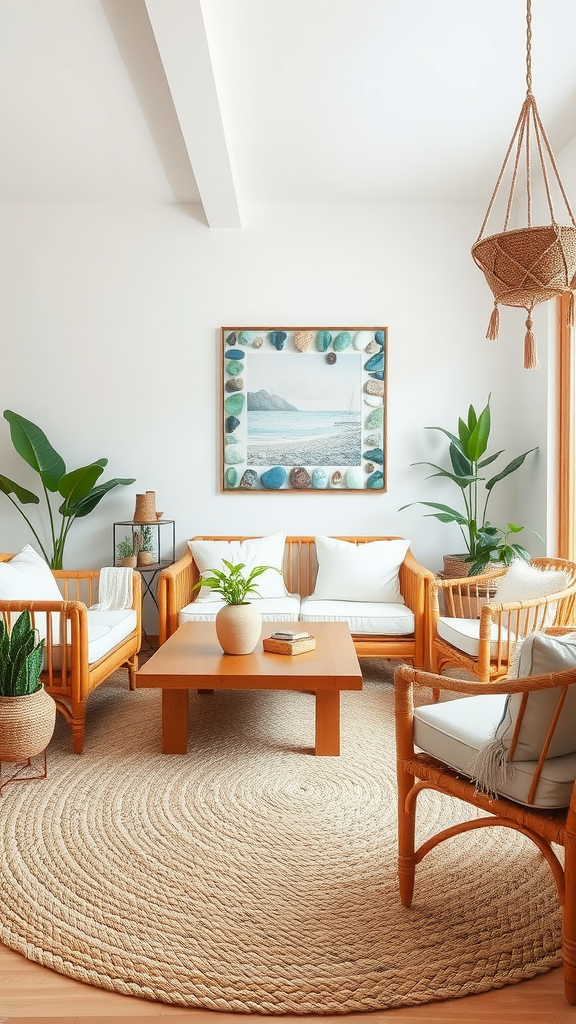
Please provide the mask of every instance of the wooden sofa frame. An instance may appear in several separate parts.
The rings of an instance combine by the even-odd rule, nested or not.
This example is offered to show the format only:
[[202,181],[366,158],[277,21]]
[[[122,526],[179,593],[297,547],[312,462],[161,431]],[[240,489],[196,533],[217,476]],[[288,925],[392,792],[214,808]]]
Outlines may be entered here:
[[[138,654],[141,644],[141,577],[137,570],[133,572],[133,608],[137,615],[137,626],[132,632],[104,656],[92,664],[88,664],[88,607],[98,601],[99,570],[51,570],[62,592],[62,601],[17,600],[13,601],[0,600],[0,615],[8,625],[13,619],[13,614],[29,609],[33,626],[36,614],[56,613],[59,617],[59,642],[53,643],[53,615],[47,616],[46,622],[45,663],[46,667],[41,676],[45,689],[54,699],[58,709],[71,725],[74,753],[82,753],[87,699],[91,692],[123,665],[128,668],[130,690],[135,690],[135,676],[138,666]],[[14,555],[0,552],[0,561],[9,561]]]
[[[378,657],[403,659],[421,668],[427,665],[428,649],[428,588],[434,578],[433,573],[418,563],[409,549],[400,568],[400,589],[405,603],[413,612],[415,619],[415,629],[413,634],[406,636],[374,635],[352,635],[357,657]],[[161,645],[177,629],[179,611],[193,600],[193,587],[199,578],[199,572],[188,547],[183,556],[171,566],[162,570],[159,576],[157,592],[159,611],[159,641]],[[318,567],[314,536],[288,536],[285,543],[284,562],[284,582],[289,593],[297,593],[303,598],[313,593]],[[396,537],[340,537],[335,539],[361,544],[377,541],[403,539]],[[233,536],[198,536],[193,540],[244,540],[253,538]]]

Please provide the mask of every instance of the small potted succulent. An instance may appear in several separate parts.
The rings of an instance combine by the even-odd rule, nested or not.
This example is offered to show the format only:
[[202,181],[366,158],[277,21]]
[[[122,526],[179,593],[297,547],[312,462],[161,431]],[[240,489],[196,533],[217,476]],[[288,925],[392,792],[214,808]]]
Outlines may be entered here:
[[142,525],[135,534],[135,548],[137,552],[137,564],[140,566],[150,566],[154,561],[154,539],[151,525]]
[[45,690],[40,678],[43,662],[44,640],[39,639],[38,631],[31,626],[30,612],[26,609],[18,616],[11,629],[0,618],[0,762],[24,762],[45,750],[54,732],[56,709],[55,701]]
[[137,555],[135,551],[133,540],[130,537],[126,536],[117,543],[117,565],[123,567],[135,568],[137,564]]
[[222,558],[223,570],[213,569],[207,571],[194,586],[193,591],[205,586],[220,594],[226,605],[217,612],[215,623],[218,640],[225,653],[239,655],[252,653],[260,637],[262,622],[260,611],[253,604],[246,600],[247,594],[259,594],[254,581],[271,567],[280,573],[280,570],[269,566],[256,566],[245,575],[241,572],[247,567],[242,563],[234,564]]

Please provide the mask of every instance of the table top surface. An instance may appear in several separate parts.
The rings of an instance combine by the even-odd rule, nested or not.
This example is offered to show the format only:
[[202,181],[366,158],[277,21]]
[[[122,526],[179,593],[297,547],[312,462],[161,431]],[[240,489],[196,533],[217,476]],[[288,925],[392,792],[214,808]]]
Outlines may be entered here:
[[[224,654],[217,640],[214,622],[188,622],[181,625],[136,673],[136,687],[190,688],[201,687],[243,688],[248,687],[265,688],[362,689],[362,675],[348,626],[345,622],[264,622],[260,640],[252,654],[239,656]],[[286,655],[264,652],[261,640],[279,630],[298,630],[307,629],[316,639],[316,650],[297,655]]]

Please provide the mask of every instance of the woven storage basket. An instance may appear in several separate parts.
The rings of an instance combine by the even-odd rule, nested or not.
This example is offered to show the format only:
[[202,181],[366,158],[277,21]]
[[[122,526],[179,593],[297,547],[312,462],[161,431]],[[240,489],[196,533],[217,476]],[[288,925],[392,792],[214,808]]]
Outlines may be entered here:
[[51,740],[55,727],[56,705],[54,699],[42,688],[34,693],[20,696],[0,696],[0,762],[21,762],[35,756],[45,750]]
[[475,262],[483,272],[496,300],[506,305],[522,307],[530,310],[537,304],[550,299],[576,286],[576,227],[551,224],[506,231],[486,237],[476,242],[471,251]]

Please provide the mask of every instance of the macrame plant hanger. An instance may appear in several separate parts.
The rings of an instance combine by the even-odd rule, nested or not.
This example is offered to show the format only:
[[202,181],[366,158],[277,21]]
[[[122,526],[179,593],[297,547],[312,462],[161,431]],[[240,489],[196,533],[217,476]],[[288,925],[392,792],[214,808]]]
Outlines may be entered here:
[[[576,287],[576,225],[532,91],[531,42],[531,0],[527,0],[526,19],[526,96],[478,237],[471,250],[474,261],[484,273],[494,296],[494,306],[486,337],[494,341],[499,335],[499,304],[526,308],[527,314],[524,347],[524,367],[530,369],[538,366],[532,316],[533,306],[569,291],[568,324],[574,324],[574,296],[571,291]],[[550,225],[532,226],[532,193],[531,132],[535,139],[550,217]],[[482,237],[514,147],[515,156],[503,230],[500,234]],[[526,227],[509,230],[509,223],[521,159],[523,152],[525,161]],[[545,158],[547,154],[572,225],[561,226],[556,222]]]

